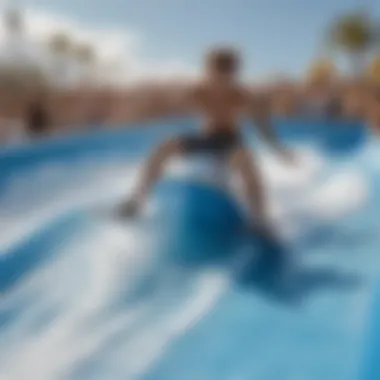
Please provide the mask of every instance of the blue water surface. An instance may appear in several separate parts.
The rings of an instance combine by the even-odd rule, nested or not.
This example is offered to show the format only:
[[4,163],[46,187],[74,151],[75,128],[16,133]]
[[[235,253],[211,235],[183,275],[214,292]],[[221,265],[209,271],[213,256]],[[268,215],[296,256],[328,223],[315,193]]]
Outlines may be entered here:
[[[52,214],[50,219],[20,235],[0,241],[0,293],[5,300],[0,306],[0,377],[13,379],[22,372],[11,360],[37,363],[34,375],[41,379],[171,379],[334,380],[379,379],[379,303],[380,245],[379,190],[380,144],[367,134],[363,124],[353,121],[299,120],[277,120],[276,127],[282,141],[294,147],[315,150],[327,163],[324,175],[333,177],[345,172],[358,172],[365,180],[368,196],[359,209],[332,220],[305,219],[302,223],[311,225],[302,235],[292,235],[284,240],[246,233],[244,219],[231,197],[214,189],[187,182],[161,181],[152,195],[160,206],[155,223],[138,220],[135,227],[146,233],[145,238],[137,238],[132,255],[150,238],[156,242],[145,249],[153,260],[142,271],[129,262],[113,293],[109,290],[103,264],[98,266],[96,257],[107,263],[108,252],[85,254],[83,245],[93,228],[100,235],[111,227],[101,227],[108,217],[94,214],[82,201]],[[18,147],[4,149],[0,154],[0,182],[1,222],[7,232],[15,220],[20,224],[24,216],[34,214],[37,221],[42,208],[71,186],[76,200],[88,169],[98,171],[106,163],[109,171],[116,166],[139,163],[155,145],[169,136],[195,130],[192,120],[171,120],[117,131],[100,131]],[[93,303],[104,294],[103,307],[85,312],[76,318],[65,317],[84,305],[97,285],[100,290]],[[51,164],[62,174],[39,185],[35,172]],[[81,343],[96,338],[101,330],[107,331],[86,350],[66,343],[65,329]],[[258,150],[264,144],[246,127],[247,144]],[[107,184],[100,180],[94,184],[106,192]],[[116,320],[121,320],[114,330],[105,328]],[[50,293],[59,295],[61,302],[50,300]],[[75,321],[75,330],[70,330],[67,320]],[[43,279],[50,270],[59,274]],[[41,348],[28,351],[27,343]],[[342,195],[354,190],[341,187]],[[144,254],[139,253],[133,260],[139,261]],[[79,170],[85,159],[87,167]],[[75,169],[80,174],[74,178]]]

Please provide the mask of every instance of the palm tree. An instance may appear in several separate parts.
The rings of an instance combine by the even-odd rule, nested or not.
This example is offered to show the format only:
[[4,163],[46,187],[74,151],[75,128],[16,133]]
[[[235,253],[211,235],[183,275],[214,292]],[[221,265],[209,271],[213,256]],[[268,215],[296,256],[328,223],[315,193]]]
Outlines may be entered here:
[[4,52],[8,58],[12,60],[12,64],[22,65],[25,64],[25,54],[28,50],[28,42],[25,38],[24,31],[24,24],[23,15],[21,11],[15,8],[9,8],[4,11],[3,16],[3,21],[5,29],[6,35],[6,48]]
[[309,68],[307,72],[307,81],[315,83],[315,82],[322,83],[329,83],[336,77],[337,73],[335,66],[331,60],[326,58],[322,58],[314,61]]
[[69,68],[71,62],[73,47],[72,39],[67,33],[63,32],[57,32],[51,36],[48,42],[48,48],[53,57],[54,75],[55,79],[58,79],[64,81],[67,79]]
[[362,75],[365,55],[374,44],[375,42],[375,29],[371,19],[365,12],[358,11],[345,14],[337,18],[332,24],[329,33],[329,38],[331,46],[348,54],[351,60],[353,75]]
[[371,82],[375,83],[376,85],[380,85],[380,55],[378,55],[372,60],[368,68],[368,76]]
[[18,9],[14,8],[10,8],[4,11],[4,23],[6,31],[8,35],[8,53],[10,53],[7,59],[1,63],[0,70],[0,86],[2,90],[21,96],[26,93],[44,88],[48,85],[46,76],[41,67],[36,63],[31,61],[27,54],[25,54],[28,50],[28,41],[25,37],[24,32],[24,21],[22,12]]
[[57,54],[66,54],[70,52],[72,45],[71,39],[69,35],[64,32],[57,32],[51,36],[48,43],[49,43],[49,47],[52,53]]
[[75,55],[78,62],[85,65],[90,65],[94,62],[95,58],[95,53],[93,48],[91,45],[83,43],[79,43],[75,48]]
[[78,43],[74,48],[73,54],[80,71],[81,80],[87,81],[92,79],[93,69],[95,63],[96,55],[94,49],[91,45],[84,43]]
[[14,8],[9,8],[11,9],[7,9],[4,13],[4,20],[5,28],[9,35],[12,36],[19,35],[22,33],[23,29],[23,19],[22,15],[20,11]]

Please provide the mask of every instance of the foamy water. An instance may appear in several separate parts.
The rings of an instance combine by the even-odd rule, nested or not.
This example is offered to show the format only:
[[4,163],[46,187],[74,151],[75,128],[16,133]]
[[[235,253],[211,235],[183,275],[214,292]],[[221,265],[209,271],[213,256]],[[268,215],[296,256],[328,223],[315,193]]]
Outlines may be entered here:
[[[47,162],[10,181],[0,201],[1,254],[4,259],[25,245],[33,248],[36,242],[31,239],[40,233],[45,240],[54,232],[54,223],[62,221],[56,228],[62,230],[75,224],[74,230],[70,228],[58,238],[59,243],[50,248],[50,257],[15,281],[3,291],[0,309],[0,380],[107,379],[130,379],[145,378],[171,351],[172,347],[217,308],[232,290],[233,276],[228,268],[197,267],[191,268],[179,267],[160,260],[155,249],[156,237],[138,227],[110,220],[97,211],[116,204],[133,188],[140,163],[125,163],[120,159],[99,164],[85,159],[73,167],[63,162],[51,165]],[[270,215],[274,223],[288,240],[298,239],[314,223],[333,223],[358,212],[367,205],[371,198],[373,173],[363,170],[363,163],[373,152],[362,151],[344,166],[334,166],[318,152],[307,148],[298,150],[299,163],[295,166],[286,166],[264,151],[259,156],[264,181],[268,189]],[[186,169],[177,162],[170,170],[178,173]],[[368,301],[368,293],[360,298],[364,306]],[[229,378],[253,378],[243,375],[235,377],[232,372]],[[43,235],[43,231],[50,226],[53,230]],[[378,161],[372,160],[373,168],[378,167]],[[363,324],[362,314],[356,323]],[[296,379],[307,379],[301,375]]]

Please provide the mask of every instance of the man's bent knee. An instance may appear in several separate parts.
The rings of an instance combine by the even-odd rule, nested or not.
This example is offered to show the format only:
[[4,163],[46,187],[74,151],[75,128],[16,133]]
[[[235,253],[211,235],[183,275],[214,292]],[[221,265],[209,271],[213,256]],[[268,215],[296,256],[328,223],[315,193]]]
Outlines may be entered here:
[[179,154],[181,151],[181,141],[178,139],[169,139],[160,144],[157,150],[157,154],[160,156],[169,156]]
[[232,152],[230,159],[231,163],[233,166],[241,168],[246,167],[252,167],[253,164],[251,155],[249,150],[243,147],[239,147]]

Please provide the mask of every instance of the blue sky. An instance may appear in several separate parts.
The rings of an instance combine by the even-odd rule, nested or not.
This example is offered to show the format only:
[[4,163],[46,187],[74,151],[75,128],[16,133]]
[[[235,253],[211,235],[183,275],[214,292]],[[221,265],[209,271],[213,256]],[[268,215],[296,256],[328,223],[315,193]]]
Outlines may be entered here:
[[320,50],[324,30],[328,22],[335,14],[362,6],[370,6],[372,11],[380,16],[380,3],[371,0],[238,0],[65,0],[25,0],[22,4],[55,13],[59,13],[89,25],[131,30],[142,36],[143,42],[141,48],[143,57],[148,60],[159,60],[175,57],[194,67],[199,63],[206,47],[221,43],[232,43],[241,47],[246,58],[246,70],[251,75],[263,75],[282,72],[297,75]]

